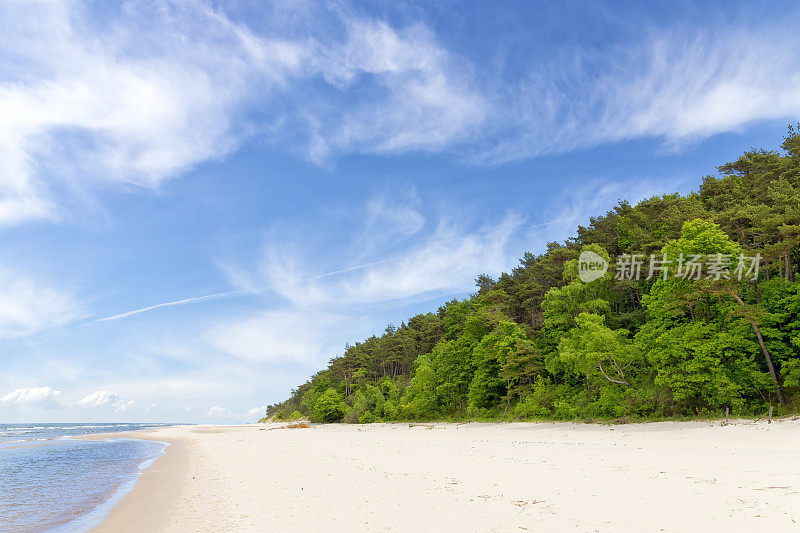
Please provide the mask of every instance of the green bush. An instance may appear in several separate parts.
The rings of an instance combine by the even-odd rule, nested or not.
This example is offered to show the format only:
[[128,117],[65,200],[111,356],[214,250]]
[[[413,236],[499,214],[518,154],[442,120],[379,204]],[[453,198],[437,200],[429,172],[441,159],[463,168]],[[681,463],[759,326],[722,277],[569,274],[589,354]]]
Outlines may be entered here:
[[553,392],[546,381],[538,377],[534,383],[532,391],[523,397],[515,407],[513,413],[516,418],[526,419],[531,418],[546,418],[551,416],[553,408],[552,401]]
[[345,413],[346,407],[340,394],[333,388],[329,388],[317,398],[313,406],[313,417],[314,421],[327,423],[340,421]]
[[373,412],[367,412],[359,417],[358,418],[358,423],[364,424],[376,422],[377,420]]

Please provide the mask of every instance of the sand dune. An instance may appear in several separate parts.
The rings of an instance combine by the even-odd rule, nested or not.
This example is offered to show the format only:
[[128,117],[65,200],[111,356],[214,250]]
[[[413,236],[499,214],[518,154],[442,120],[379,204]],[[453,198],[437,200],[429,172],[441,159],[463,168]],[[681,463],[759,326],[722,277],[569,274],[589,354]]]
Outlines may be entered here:
[[777,421],[772,424],[739,422],[723,427],[718,423],[663,423],[614,426],[571,424],[436,424],[431,428],[406,424],[326,425],[303,429],[271,429],[282,425],[172,427],[139,433],[135,436],[173,442],[167,453],[145,472],[132,492],[117,506],[97,531],[329,531],[334,530],[443,531],[797,531],[800,527],[800,421]]

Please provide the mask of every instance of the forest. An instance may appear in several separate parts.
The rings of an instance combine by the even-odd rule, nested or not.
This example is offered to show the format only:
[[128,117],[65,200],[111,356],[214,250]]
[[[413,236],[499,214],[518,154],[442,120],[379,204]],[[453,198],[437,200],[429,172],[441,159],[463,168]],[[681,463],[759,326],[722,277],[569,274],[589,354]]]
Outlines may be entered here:
[[[449,301],[435,311],[412,317],[398,326],[389,325],[383,334],[349,345],[283,402],[269,406],[264,420],[308,418],[313,421],[359,423],[414,420],[635,420],[722,416],[726,409],[734,416],[759,416],[772,406],[778,415],[800,411],[800,283],[796,278],[800,264],[800,126],[790,127],[779,152],[751,149],[732,162],[718,166],[718,175],[704,177],[697,192],[652,197],[633,205],[621,200],[611,211],[593,218],[564,243],[551,242],[542,254],[525,253],[513,270],[494,279],[485,273],[476,277],[476,292],[466,299]],[[706,270],[696,278],[665,275],[654,264],[654,257],[691,258]],[[608,260],[608,272],[593,282],[580,279],[578,257],[587,250]],[[644,258],[639,277],[620,275],[619,265],[635,256]],[[751,260],[747,276],[736,276],[742,256]]]

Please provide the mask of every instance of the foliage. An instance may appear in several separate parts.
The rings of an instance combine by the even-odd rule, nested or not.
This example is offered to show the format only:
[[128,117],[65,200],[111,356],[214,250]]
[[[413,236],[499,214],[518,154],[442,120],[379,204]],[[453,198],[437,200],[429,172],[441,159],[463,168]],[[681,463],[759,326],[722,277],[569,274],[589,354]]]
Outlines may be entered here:
[[[542,254],[525,253],[517,267],[495,279],[484,273],[476,277],[476,293],[466,299],[447,302],[434,313],[420,314],[397,326],[389,325],[384,333],[345,347],[344,352],[292,392],[286,401],[267,407],[267,417],[293,420],[301,416],[322,422],[344,421],[362,423],[416,419],[567,419],[680,416],[719,412],[727,407],[740,414],[757,413],[788,396],[785,409],[800,408],[800,281],[796,276],[800,262],[800,135],[791,127],[782,145],[783,153],[752,149],[733,162],[720,165],[718,177],[705,176],[697,193],[656,196],[633,205],[623,202],[577,229],[576,236],[563,243],[549,243]],[[695,280],[648,278],[645,263],[641,280],[618,279],[611,273],[587,284],[578,277],[578,256],[588,250],[607,258],[611,267],[622,254],[664,254],[674,262],[692,258],[706,266],[714,264],[732,274],[740,253],[762,255],[759,279],[738,281],[731,274]]]
[[636,367],[640,364],[642,357],[637,347],[627,338],[628,332],[622,329],[613,330],[605,325],[603,316],[589,313],[581,313],[577,318],[577,326],[560,340],[556,358],[567,371],[585,379],[589,385],[597,388],[614,384],[627,387],[631,386]]
[[341,420],[345,412],[346,408],[341,396],[334,388],[329,388],[317,398],[314,404],[312,420],[319,422],[335,422]]

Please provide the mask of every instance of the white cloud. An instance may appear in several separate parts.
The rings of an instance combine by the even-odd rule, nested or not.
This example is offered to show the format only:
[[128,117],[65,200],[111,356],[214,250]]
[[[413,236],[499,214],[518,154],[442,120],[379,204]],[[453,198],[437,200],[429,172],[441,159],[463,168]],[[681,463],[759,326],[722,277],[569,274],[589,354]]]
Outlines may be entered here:
[[263,417],[266,410],[266,406],[255,407],[243,413],[235,412],[227,408],[214,405],[203,413],[205,417],[216,420],[246,422],[254,422]]
[[[344,343],[370,334],[383,325],[375,323],[367,309],[374,309],[399,300],[427,299],[467,292],[473,288],[476,272],[499,272],[512,266],[521,248],[522,220],[512,213],[499,223],[468,229],[463,222],[443,217],[429,233],[423,234],[418,230],[427,224],[419,209],[410,214],[382,200],[367,202],[371,206],[385,206],[390,219],[397,219],[396,211],[417,234],[398,248],[391,242],[370,250],[382,258],[319,275],[309,268],[316,260],[291,253],[288,245],[272,240],[260,264],[251,265],[250,275],[242,276],[243,268],[234,268],[236,280],[246,279],[248,285],[257,284],[282,297],[282,301],[271,309],[229,318],[211,327],[203,336],[206,343],[220,352],[244,360],[270,364],[293,363],[313,368],[340,351]],[[364,255],[355,247],[353,257],[360,258]],[[356,242],[364,244],[359,234],[353,237]],[[385,258],[387,248],[394,253]]]
[[50,327],[62,326],[84,315],[76,299],[71,295],[4,268],[0,264],[0,338],[24,337]]
[[118,412],[123,412],[131,410],[135,407],[135,402],[131,400],[126,401],[117,393],[109,391],[97,391],[88,395],[76,402],[77,406],[84,409],[107,407],[111,407]]
[[332,277],[313,277],[304,266],[303,260],[283,254],[284,247],[276,246],[268,252],[266,262],[260,269],[267,277],[265,284],[299,308],[322,308],[380,303],[438,293],[462,292],[471,289],[476,272],[497,272],[508,267],[514,253],[519,251],[510,249],[514,237],[523,222],[518,216],[510,215],[499,224],[485,226],[475,231],[466,231],[454,220],[442,219],[432,233],[419,238],[393,257]]
[[629,139],[655,136],[674,146],[722,132],[733,131],[760,120],[800,116],[800,41],[793,37],[798,13],[788,11],[784,23],[760,22],[748,27],[716,20],[694,30],[669,25],[640,34],[638,41],[599,51],[586,46],[529,58],[527,76],[504,77],[503,68],[484,73],[477,64],[448,50],[429,27],[419,23],[395,26],[342,7],[277,6],[255,30],[200,1],[179,4],[130,4],[98,13],[78,2],[5,2],[0,8],[0,58],[4,65],[0,95],[0,226],[36,219],[61,217],[66,194],[110,182],[152,187],[202,162],[225,157],[246,139],[259,135],[284,150],[298,150],[317,162],[341,153],[399,154],[411,151],[451,152],[476,163],[490,164]]
[[363,257],[367,255],[376,248],[390,244],[397,244],[419,233],[423,228],[426,221],[421,209],[421,203],[414,190],[395,193],[391,199],[386,195],[379,195],[372,198],[366,204],[361,235],[354,239],[353,245],[358,256]]
[[218,419],[232,419],[237,417],[233,412],[226,408],[218,406],[213,406],[204,413],[206,417]]
[[288,361],[301,363],[317,361],[323,356],[326,348],[332,348],[324,341],[324,333],[341,321],[334,314],[312,313],[289,309],[262,312],[239,319],[228,320],[214,327],[205,334],[204,338],[210,345],[224,353],[249,361],[272,362]]
[[0,84],[0,144],[3,148],[0,180],[6,192],[0,200],[0,224],[53,215],[52,188],[44,185],[45,177],[86,181],[113,180],[151,187],[201,161],[221,157],[235,147],[246,126],[237,120],[237,108],[253,89],[267,91],[297,67],[304,50],[291,43],[258,38],[199,3],[186,4],[185,8],[129,6],[121,17],[104,17],[102,26],[75,3],[49,2],[46,7],[37,2],[5,3],[0,18],[4,38],[0,55],[25,65]]
[[503,112],[493,116],[494,126],[488,128],[494,147],[476,152],[472,157],[475,162],[490,164],[638,138],[661,138],[670,146],[675,147],[720,133],[736,131],[757,121],[771,119],[796,119],[800,114],[800,44],[793,29],[798,18],[796,12],[787,15],[795,24],[747,27],[711,22],[703,29],[667,28],[653,29],[634,45],[621,47],[598,54],[596,50],[582,49],[569,56],[554,56],[549,63],[538,63],[521,83],[500,88]]
[[[220,352],[244,360],[265,363],[294,362],[313,368],[341,351],[343,344],[365,337],[384,325],[372,320],[373,311],[417,300],[440,299],[474,290],[474,277],[482,271],[494,275],[514,267],[523,251],[533,249],[542,250],[547,242],[565,239],[574,234],[576,224],[587,224],[590,215],[612,208],[622,196],[634,202],[663,190],[664,182],[644,179],[623,183],[612,183],[599,179],[565,192],[551,211],[539,213],[545,218],[535,221],[510,213],[501,222],[472,227],[465,221],[442,216],[432,224],[421,215],[421,206],[413,210],[414,237],[398,248],[389,242],[370,249],[371,261],[322,274],[314,273],[318,258],[294,253],[291,246],[272,237],[261,262],[249,267],[227,267],[223,270],[235,272],[230,282],[244,281],[248,287],[259,286],[284,298],[272,309],[230,318],[210,328],[203,337],[206,343]],[[401,209],[380,197],[367,202],[367,206],[385,206],[388,213]],[[356,245],[351,253],[358,258],[363,256]],[[364,245],[360,233],[353,237],[356,243]],[[428,233],[416,229],[434,226]],[[422,220],[414,220],[418,213]]]
[[48,408],[55,408],[59,406],[59,401],[61,391],[51,389],[50,387],[43,387],[21,388],[8,393],[0,398],[0,405],[16,407],[25,406],[34,406]]
[[[315,144],[311,155],[325,155],[330,148],[338,152],[393,153],[415,150],[440,151],[467,139],[486,119],[490,106],[486,98],[474,85],[470,69],[438,44],[432,32],[422,25],[415,25],[398,30],[381,21],[358,19],[345,20],[347,41],[323,48],[320,69],[328,81],[343,89],[354,87],[368,88],[367,98],[356,104],[349,103],[342,113],[326,104],[320,107],[325,110],[313,119]],[[364,83],[369,78],[375,78],[375,83]]]
[[[4,36],[0,57],[10,65],[0,83],[0,184],[5,192],[0,197],[0,226],[31,219],[59,217],[57,191],[111,181],[151,187],[203,161],[223,157],[256,131],[284,141],[302,130],[311,157],[320,158],[333,147],[343,150],[384,151],[441,148],[463,132],[480,112],[479,97],[444,73],[449,55],[435,44],[433,36],[420,25],[397,31],[382,22],[352,18],[331,21],[345,28],[344,42],[322,34],[281,37],[277,30],[261,36],[201,2],[153,6],[130,4],[118,12],[91,13],[89,7],[68,1],[5,3],[0,10],[0,29]],[[364,76],[375,77],[370,96],[341,114],[342,102],[312,94],[300,101],[284,101],[290,93],[303,94],[302,84],[315,84],[320,77],[342,92],[362,81]],[[257,123],[246,118],[247,111],[255,111],[263,118]]]
[[[796,116],[800,113],[800,47],[793,31],[781,28],[772,28],[770,34],[764,34],[767,28],[748,29],[733,27],[721,34],[704,32],[694,37],[683,31],[656,37],[640,52],[627,59],[626,69],[635,64],[645,65],[644,69],[628,77],[630,83],[608,84],[606,98],[610,103],[607,107],[607,134],[610,138],[645,135],[662,136],[671,141],[687,138],[705,137],[724,131],[731,131],[757,120]],[[612,75],[619,81],[623,75],[618,68]],[[631,114],[631,119],[624,120],[626,112]]]
[[267,406],[266,405],[260,406],[249,409],[244,415],[244,418],[251,419],[259,419],[263,417],[266,411]]

